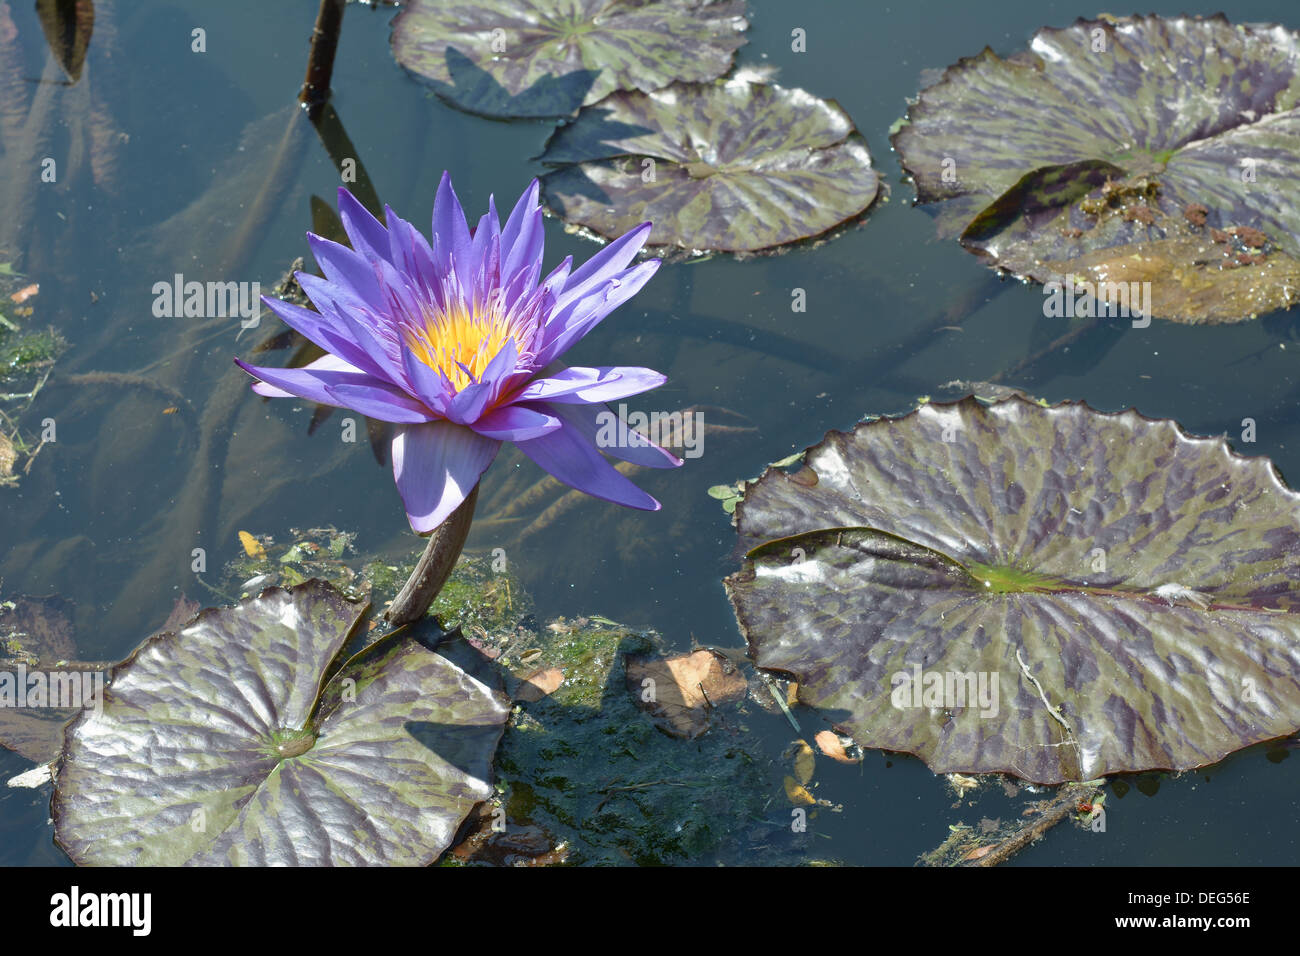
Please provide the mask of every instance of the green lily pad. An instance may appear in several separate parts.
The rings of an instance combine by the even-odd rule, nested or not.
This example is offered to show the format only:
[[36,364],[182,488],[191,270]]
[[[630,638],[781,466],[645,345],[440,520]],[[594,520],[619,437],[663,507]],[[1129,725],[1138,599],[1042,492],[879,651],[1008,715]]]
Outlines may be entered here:
[[648,243],[702,254],[709,251],[754,252],[818,236],[866,212],[881,190],[868,150],[846,113],[834,102],[819,99],[805,91],[737,79],[705,85],[677,85],[652,93],[615,93],[553,134],[541,161],[563,167],[541,178],[546,204],[562,218],[611,239],[648,220],[655,224]]
[[[1300,34],[1276,26],[1231,24],[1221,15],[1209,18],[1144,16],[1078,21],[1069,28],[1039,30],[1026,51],[1004,59],[987,49],[948,68],[938,83],[924,90],[891,140],[917,189],[917,202],[934,211],[941,235],[959,237],[963,246],[1000,269],[1042,282],[1104,283],[1149,285],[1149,315],[1190,323],[1238,321],[1300,302],[1300,210],[1291,173],[1300,158]],[[1118,305],[1118,290],[1100,289]]]
[[917,754],[936,772],[1006,772],[1040,783],[1093,779],[1109,773],[1205,766],[1242,747],[1293,733],[1300,725],[1300,497],[1286,488],[1268,459],[1235,456],[1221,439],[1190,437],[1173,421],[1148,419],[1132,410],[1106,415],[1077,402],[1045,407],[1015,397],[987,406],[973,399],[928,404],[901,418],[870,421],[848,433],[832,432],[806,454],[806,468],[792,475],[772,469],[748,489],[735,514],[746,565],[725,584],[756,664],[797,676],[800,701],[820,709],[862,746]]
[[393,23],[393,55],[406,68],[432,81],[439,95],[467,111],[495,117],[566,116],[619,90],[653,91],[676,81],[708,81],[727,73],[748,26],[743,0],[496,0],[470,3],[441,0],[411,0]]
[[403,632],[382,638],[336,669],[336,659],[366,606],[350,603],[326,583],[312,580],[291,589],[272,588],[234,607],[206,610],[179,632],[151,638],[113,672],[102,711],[86,710],[68,729],[52,806],[57,841],[79,865],[250,864],[254,865],[429,864],[449,845],[465,816],[490,794],[491,761],[510,709],[506,698]]

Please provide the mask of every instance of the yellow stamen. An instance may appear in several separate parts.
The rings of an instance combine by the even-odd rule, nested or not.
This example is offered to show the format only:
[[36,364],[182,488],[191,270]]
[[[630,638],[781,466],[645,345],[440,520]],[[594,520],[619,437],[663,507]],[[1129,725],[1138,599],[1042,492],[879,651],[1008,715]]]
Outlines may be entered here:
[[[508,339],[514,338],[518,349],[523,348],[496,298],[478,314],[461,307],[449,312],[430,311],[424,318],[423,327],[405,332],[405,341],[414,356],[434,370],[441,371],[458,391],[481,378],[488,365],[497,355]],[[461,365],[472,374],[467,375]]]

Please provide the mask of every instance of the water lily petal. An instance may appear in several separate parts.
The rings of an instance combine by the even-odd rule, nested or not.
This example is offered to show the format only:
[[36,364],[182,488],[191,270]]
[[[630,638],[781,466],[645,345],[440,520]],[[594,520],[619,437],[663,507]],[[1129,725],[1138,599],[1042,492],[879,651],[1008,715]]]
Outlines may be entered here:
[[330,387],[330,392],[341,406],[377,420],[398,423],[430,421],[437,417],[431,409],[405,391],[389,384],[353,383],[344,381]]
[[514,339],[507,339],[500,350],[484,370],[481,380],[491,387],[491,405],[497,404],[505,390],[518,382],[519,366],[519,352]]
[[429,409],[389,383],[363,372],[302,367],[294,369],[255,367],[236,359],[236,364],[261,381],[288,394],[321,404],[352,409],[374,419],[395,423],[429,422],[434,417]]
[[544,401],[577,404],[603,403],[629,397],[658,387],[666,381],[666,376],[651,369],[639,367],[569,367],[548,377],[533,380],[518,396],[519,401]]
[[470,300],[477,308],[485,305],[490,294],[499,287],[500,273],[501,241],[499,235],[491,235],[487,243],[482,261],[477,264],[477,272],[473,275],[468,292]]
[[391,453],[395,480],[411,525],[420,534],[434,530],[462,503],[496,455],[501,443],[474,433],[470,429],[444,421],[398,428],[392,440]]
[[[339,333],[362,350],[377,376],[399,385],[405,380],[401,370],[401,349],[394,324],[385,321],[366,306],[344,294],[337,301],[331,295],[342,290],[317,277],[301,272],[296,274],[298,281],[320,311]],[[382,266],[391,269],[391,265],[383,261]]]
[[493,388],[488,384],[480,382],[470,384],[459,390],[447,404],[446,417],[451,421],[459,424],[468,425],[480,418],[491,402]]
[[[537,281],[541,273],[541,263],[539,259],[524,264],[513,273],[502,288],[507,307],[514,307],[522,300],[530,299],[536,292]],[[539,225],[538,235],[541,234]]]
[[572,302],[568,306],[557,311],[545,328],[545,343],[538,351],[536,364],[541,367],[558,358],[584,336],[617,307],[635,295],[656,271],[661,261],[654,259],[641,264],[621,274],[596,291]]
[[557,308],[563,308],[577,298],[595,291],[626,268],[643,246],[650,233],[652,226],[651,222],[645,222],[609,244],[572,273],[565,285],[563,293],[557,299]]
[[[294,274],[299,284],[315,306],[325,316],[327,307],[336,307],[346,306],[355,311],[364,312],[369,315],[375,315],[375,310],[347,287],[335,284],[326,279],[304,271],[299,271]],[[373,334],[379,334],[377,327]]]
[[[427,240],[414,225],[398,216],[387,204],[385,210],[390,245],[388,263],[380,268],[382,284],[391,291],[408,285],[421,290],[427,298],[431,295],[434,287],[438,284],[432,249]],[[390,274],[386,271],[389,265],[396,271]]]
[[536,265],[539,272],[543,249],[544,234],[541,211],[538,203],[539,183],[535,178],[516,205],[503,228],[501,236],[502,261],[502,277],[511,277],[527,266]]
[[541,410],[520,405],[512,405],[490,411],[470,426],[478,434],[499,440],[516,442],[537,438],[562,427],[562,420],[557,416]]
[[610,442],[602,432],[608,430],[612,423],[617,431],[618,413],[601,405],[570,405],[557,403],[548,405],[549,410],[579,432],[583,438],[609,456],[641,466],[655,468],[669,468],[682,466],[684,460],[646,439],[638,444]]
[[[356,368],[337,356],[331,354],[327,354],[308,363],[300,368],[318,371],[324,370],[360,373],[360,369]],[[252,387],[252,391],[261,396],[270,398],[299,397],[294,394],[261,381],[256,381]]]
[[351,330],[331,313],[319,313],[285,301],[263,296],[261,301],[288,326],[322,349],[339,357],[359,370],[382,376],[379,367],[369,356],[366,351],[353,340]]
[[542,468],[561,481],[585,493],[609,502],[645,510],[660,510],[660,503],[639,488],[599,454],[576,427],[565,421],[563,426],[538,438],[516,442],[517,447]]
[[517,350],[513,339],[507,339],[501,349],[485,369],[480,380],[463,388],[448,402],[446,416],[451,421],[468,425],[478,420],[499,397],[506,378],[514,372],[517,362]]
[[375,263],[347,247],[309,232],[307,236],[309,246],[317,263],[331,284],[348,290],[365,305],[376,310],[383,310],[385,299],[376,275]]
[[557,297],[564,288],[568,280],[574,258],[570,255],[565,258],[541,283],[542,287],[550,292],[553,297]]
[[441,374],[425,364],[408,349],[402,352],[402,358],[407,385],[415,396],[440,415],[446,417],[451,396],[450,388]]
[[489,211],[481,218],[473,233],[470,250],[464,269],[471,276],[479,276],[483,265],[483,260],[489,245],[495,239],[499,241],[501,228],[493,196],[489,196]]
[[339,187],[338,194],[339,216],[354,250],[372,260],[387,257],[390,243],[386,228],[345,187]]
[[435,254],[434,261],[439,270],[445,273],[451,271],[454,265],[466,260],[472,244],[465,215],[452,186],[449,174],[444,172],[435,197],[432,220]]

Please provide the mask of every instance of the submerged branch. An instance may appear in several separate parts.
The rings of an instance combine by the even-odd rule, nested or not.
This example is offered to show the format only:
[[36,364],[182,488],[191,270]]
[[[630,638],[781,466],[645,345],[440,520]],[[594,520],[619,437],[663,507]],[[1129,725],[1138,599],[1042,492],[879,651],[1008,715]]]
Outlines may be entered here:
[[1080,800],[1090,798],[1097,790],[1092,783],[1072,783],[1062,786],[1051,800],[1045,801],[1041,814],[1034,820],[1001,842],[992,850],[971,864],[978,867],[991,867],[1000,864],[1045,834],[1047,830],[1055,826],[1076,812]]
[[997,373],[988,380],[992,383],[997,384],[1013,379],[1026,369],[1030,368],[1049,355],[1071,344],[1086,335],[1101,324],[1101,318],[1095,318],[1066,332],[1038,351],[1022,359],[1013,365]]

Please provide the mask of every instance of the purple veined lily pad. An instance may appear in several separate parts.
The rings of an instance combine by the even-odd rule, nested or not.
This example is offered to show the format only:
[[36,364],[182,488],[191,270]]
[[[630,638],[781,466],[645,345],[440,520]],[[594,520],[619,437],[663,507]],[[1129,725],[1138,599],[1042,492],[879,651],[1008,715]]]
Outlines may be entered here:
[[555,131],[541,160],[559,168],[541,178],[546,204],[562,218],[611,239],[642,221],[654,222],[649,244],[700,254],[713,251],[751,253],[822,235],[866,212],[880,194],[880,182],[865,144],[840,106],[802,90],[737,79],[705,85],[680,84],[651,93],[618,93],[582,111],[573,122]]
[[102,710],[87,709],[69,726],[52,804],[56,840],[79,865],[243,864],[248,865],[429,864],[448,846],[471,808],[489,796],[492,759],[511,706],[505,697],[402,631],[382,638],[338,667],[337,656],[366,609],[315,578],[291,589],[270,588],[234,607],[207,610],[178,632],[153,637],[113,671]]
[[940,231],[998,268],[1045,283],[1114,283],[1095,290],[1135,312],[1119,295],[1149,289],[1149,315],[1188,323],[1241,321],[1300,301],[1300,198],[1293,188],[1300,156],[1300,34],[1272,25],[1233,25],[1220,15],[1209,18],[1143,16],[1079,21],[1065,29],[1040,29],[1026,51],[1004,59],[987,49],[950,67],[936,84],[922,91],[891,140],[917,189],[917,201],[935,214]]
[[969,398],[950,404],[928,404],[903,417],[862,423],[850,433],[833,432],[806,453],[801,472],[772,469],[747,489],[735,513],[746,566],[725,582],[752,657],[759,666],[796,675],[800,701],[820,710],[862,746],[917,754],[936,772],[1006,772],[1040,784],[1092,779],[1116,772],[1199,768],[1247,746],[1300,729],[1300,495],[1286,488],[1268,459],[1237,457],[1222,439],[1190,437],[1173,421],[1148,419],[1132,410],[1106,415],[1077,402],[1045,407],[1015,397],[988,406]]
[[404,67],[430,80],[439,96],[467,111],[498,118],[566,116],[619,90],[655,91],[677,80],[695,82],[713,80],[729,71],[748,25],[742,0],[449,0],[410,0],[394,22],[392,36],[393,55]]

